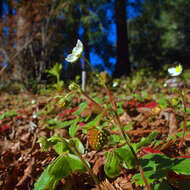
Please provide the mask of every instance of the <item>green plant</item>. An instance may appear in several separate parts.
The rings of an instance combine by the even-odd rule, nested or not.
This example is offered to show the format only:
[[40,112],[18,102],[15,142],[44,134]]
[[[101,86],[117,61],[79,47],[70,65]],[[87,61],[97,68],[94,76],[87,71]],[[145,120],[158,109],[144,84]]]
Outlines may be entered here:
[[[150,190],[153,186],[156,190],[163,186],[165,187],[169,184],[164,181],[166,179],[168,170],[182,174],[189,174],[190,169],[188,165],[186,169],[186,167],[189,163],[188,159],[171,159],[154,151],[150,154],[144,156],[138,155],[142,148],[153,144],[154,140],[157,136],[157,132],[150,133],[146,138],[142,138],[140,142],[136,143],[131,143],[130,139],[126,132],[132,126],[123,126],[119,116],[121,112],[121,105],[116,104],[114,96],[109,90],[106,84],[106,73],[100,73],[102,74],[97,74],[99,82],[103,87],[107,95],[104,102],[103,102],[96,97],[91,96],[80,88],[74,81],[69,86],[70,91],[67,95],[54,97],[64,105],[68,105],[68,98],[83,96],[83,100],[79,105],[77,110],[76,110],[69,114],[76,117],[68,121],[62,121],[57,118],[49,121],[49,125],[51,125],[52,129],[57,128],[68,128],[70,138],[61,138],[58,134],[48,139],[44,137],[39,140],[43,150],[47,150],[49,147],[53,147],[59,156],[56,160],[47,167],[35,185],[35,188],[43,186],[41,189],[45,189],[46,185],[50,185],[53,190],[60,179],[70,175],[74,171],[82,172],[86,170],[91,176],[98,189],[101,189],[99,182],[93,172],[86,160],[83,158],[82,154],[84,154],[84,146],[76,135],[79,130],[88,137],[90,146],[98,150],[104,147],[105,141],[109,145],[108,150],[105,154],[106,160],[104,168],[105,174],[111,178],[117,177],[121,173],[123,169],[134,169],[140,172],[133,176],[133,180],[135,184],[145,185],[147,190]],[[75,55],[69,54],[69,58],[73,63],[81,57],[96,73],[96,70],[90,64],[86,58],[81,55],[81,50]],[[159,103],[166,107],[165,99],[161,99]],[[118,131],[119,135],[112,134],[112,131]],[[82,128],[78,125],[82,122],[84,124]],[[146,98],[141,96],[135,98],[139,99]],[[73,163],[72,160],[78,160]],[[71,167],[71,161],[74,166]],[[143,96],[147,96],[145,92]],[[86,110],[87,114],[83,114]],[[60,168],[64,168],[63,172]],[[158,178],[156,176],[158,171]],[[72,53],[76,53],[74,50]]]
[[47,70],[48,73],[56,77],[57,82],[54,84],[54,86],[57,90],[58,91],[62,91],[64,84],[65,83],[61,80],[60,79],[60,74],[62,70],[62,64],[57,63],[53,66],[54,67],[49,70]]

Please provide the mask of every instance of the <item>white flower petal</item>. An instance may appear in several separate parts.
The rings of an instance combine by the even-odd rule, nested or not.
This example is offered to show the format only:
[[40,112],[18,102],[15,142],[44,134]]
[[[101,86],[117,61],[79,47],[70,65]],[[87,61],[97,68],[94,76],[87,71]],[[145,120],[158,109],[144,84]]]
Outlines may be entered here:
[[170,68],[169,67],[168,72],[171,76],[174,76],[172,75],[176,73],[176,69],[174,68]]
[[180,65],[176,66],[178,67],[173,67],[168,69],[168,73],[172,76],[177,76],[181,74],[183,69],[182,70],[182,66]]
[[83,50],[83,46],[82,42],[78,39],[76,46],[73,48],[72,53],[77,55],[81,54]]
[[66,61],[72,63],[76,61],[77,61],[78,57],[74,54],[69,54],[65,59]]
[[73,54],[69,54],[65,60],[71,63],[76,62],[80,57],[83,51],[83,46],[82,42],[78,39],[76,46],[73,48],[72,53]]

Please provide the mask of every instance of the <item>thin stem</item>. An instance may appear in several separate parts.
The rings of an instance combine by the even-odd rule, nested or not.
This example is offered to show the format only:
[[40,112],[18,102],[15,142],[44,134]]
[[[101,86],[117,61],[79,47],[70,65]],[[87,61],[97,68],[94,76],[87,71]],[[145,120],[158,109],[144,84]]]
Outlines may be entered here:
[[113,110],[115,114],[116,118],[115,120],[114,118],[114,121],[119,128],[121,133],[123,137],[130,149],[135,158],[137,166],[138,166],[139,170],[144,182],[146,187],[147,187],[147,190],[151,190],[147,180],[146,181],[146,177],[145,177],[143,169],[138,158],[136,153],[131,144],[130,141],[129,137],[126,135],[123,129],[123,127],[118,114],[117,111],[117,109],[114,101],[105,83],[103,85],[105,88],[110,100],[112,107]]
[[83,164],[84,166],[87,170],[91,176],[94,181],[94,182],[96,185],[98,189],[98,190],[102,190],[99,184],[100,184],[97,178],[94,174],[92,170],[87,164],[85,160],[82,156],[80,152],[78,150],[73,143],[69,143],[66,141],[64,139],[64,143],[65,141],[66,143],[70,148],[71,146],[71,148],[73,151],[79,158]]
[[104,111],[104,108],[90,97],[91,96],[87,96],[89,95],[87,94],[82,90],[79,91],[82,93],[83,97],[84,96],[97,107],[98,110],[99,108],[100,112]]
[[180,93],[183,105],[184,105],[184,113],[185,111],[184,116],[184,122],[183,135],[181,139],[179,144],[179,148],[181,148],[183,144],[184,139],[187,126],[187,118],[186,105],[185,96],[184,98],[185,94],[185,86],[184,88],[184,95],[181,93]]
[[90,64],[90,62],[85,58],[87,57],[85,57],[82,55],[81,54],[81,58],[92,68],[95,73],[96,71],[96,70],[94,66]]

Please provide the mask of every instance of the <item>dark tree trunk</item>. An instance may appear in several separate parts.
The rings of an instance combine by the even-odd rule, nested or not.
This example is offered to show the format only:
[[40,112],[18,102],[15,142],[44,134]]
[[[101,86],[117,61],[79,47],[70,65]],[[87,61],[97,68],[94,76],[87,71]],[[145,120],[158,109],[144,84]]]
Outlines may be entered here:
[[[84,50],[84,54],[87,59],[90,60],[90,56],[89,41],[88,31],[89,32],[88,24],[83,24],[84,31],[83,36]],[[87,16],[89,15],[88,4],[87,0],[83,0],[83,5],[82,14],[83,16]],[[88,69],[89,71],[89,65],[85,65],[87,71]]]
[[3,0],[0,0],[0,17],[2,17],[3,11]]
[[128,38],[126,12],[126,5],[125,0],[115,0],[115,18],[117,34],[117,47],[116,51],[117,59],[115,67],[114,76],[115,77],[119,77],[123,75],[128,75],[130,72],[129,52],[128,45]]

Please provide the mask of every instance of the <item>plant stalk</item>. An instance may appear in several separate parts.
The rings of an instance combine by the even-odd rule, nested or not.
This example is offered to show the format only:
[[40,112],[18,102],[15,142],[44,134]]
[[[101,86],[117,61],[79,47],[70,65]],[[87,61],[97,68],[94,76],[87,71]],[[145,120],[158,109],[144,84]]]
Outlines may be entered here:
[[119,117],[117,113],[117,109],[114,101],[112,97],[111,96],[110,92],[105,84],[104,85],[104,86],[109,97],[112,107],[113,110],[115,114],[116,118],[115,120],[114,118],[114,121],[119,128],[122,135],[130,149],[135,158],[136,163],[139,169],[139,170],[144,182],[147,189],[147,190],[151,190],[151,189],[145,176],[144,173],[143,169],[138,158],[136,153],[131,144],[130,141],[129,137],[126,135],[123,129],[123,127]]
[[94,174],[92,170],[87,164],[85,161],[85,160],[82,156],[81,154],[77,149],[73,143],[70,143],[66,142],[64,139],[64,143],[65,141],[66,143],[70,148],[71,146],[71,148],[73,151],[79,158],[83,164],[84,166],[91,176],[98,189],[98,190],[102,190],[99,184],[100,184],[100,183],[97,178]]

